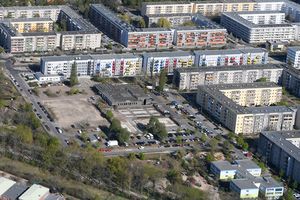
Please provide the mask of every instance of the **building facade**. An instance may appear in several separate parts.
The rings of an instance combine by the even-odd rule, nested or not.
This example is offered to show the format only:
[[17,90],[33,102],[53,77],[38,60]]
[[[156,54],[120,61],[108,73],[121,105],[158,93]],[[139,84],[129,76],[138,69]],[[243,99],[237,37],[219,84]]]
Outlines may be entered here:
[[285,22],[285,13],[281,12],[267,11],[254,11],[256,12],[223,13],[221,17],[221,24],[231,33],[240,38],[244,41],[248,43],[264,43],[268,41],[292,41],[297,39],[297,34],[298,26],[290,24]]
[[288,47],[287,52],[287,58],[286,63],[291,66],[299,70],[300,70],[300,47]]
[[223,85],[213,85],[199,86],[197,96],[197,104],[217,121],[225,126],[232,131],[238,134],[240,133],[247,134],[259,133],[264,130],[292,130],[295,123],[296,109],[289,108],[284,106],[270,106],[271,104],[275,104],[281,100],[282,93],[282,89],[274,83],[260,83],[229,84]]
[[283,87],[285,87],[289,92],[298,97],[300,97],[300,70],[297,69],[293,67],[289,66],[288,66],[284,68],[282,78],[282,83]]
[[261,64],[267,64],[268,62],[268,54],[267,50],[260,48],[248,48],[246,49],[242,49],[220,50],[211,50],[195,51],[195,66],[203,67],[216,66],[246,65]]
[[174,70],[173,83],[179,90],[196,90],[199,85],[229,84],[236,83],[252,83],[256,81],[261,78],[266,78],[266,82],[271,82],[280,83],[281,79],[283,68],[277,65],[272,65],[251,65],[218,67],[213,67],[191,68],[181,68]]
[[293,180],[299,182],[300,180],[300,176],[299,172],[300,168],[300,161],[299,152],[300,144],[299,146],[300,136],[300,131],[268,131],[260,133],[258,148],[258,152],[262,157],[268,165],[274,168],[279,171],[282,170],[285,177],[289,177]]
[[93,76],[95,75],[103,77],[115,77],[132,76],[136,76],[141,75],[142,71],[142,60],[140,56],[136,56],[133,54],[110,54],[108,55],[88,55],[66,56],[57,56],[45,57],[41,58],[41,72],[45,75],[61,75],[65,78],[69,78],[71,73],[72,66],[75,64],[77,68],[77,72],[79,76]]
[[192,67],[194,63],[194,56],[188,52],[160,52],[158,53],[147,53],[143,54],[143,71],[148,75],[158,74],[163,70],[167,70],[165,71],[169,74],[173,74],[173,70],[179,68],[185,68]]

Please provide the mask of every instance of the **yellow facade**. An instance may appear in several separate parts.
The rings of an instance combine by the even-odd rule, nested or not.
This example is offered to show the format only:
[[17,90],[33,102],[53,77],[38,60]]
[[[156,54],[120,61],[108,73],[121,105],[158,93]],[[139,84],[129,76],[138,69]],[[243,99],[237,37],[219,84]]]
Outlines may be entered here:
[[53,30],[53,21],[49,20],[50,21],[26,21],[10,22],[10,23],[19,33],[34,32],[49,32]]

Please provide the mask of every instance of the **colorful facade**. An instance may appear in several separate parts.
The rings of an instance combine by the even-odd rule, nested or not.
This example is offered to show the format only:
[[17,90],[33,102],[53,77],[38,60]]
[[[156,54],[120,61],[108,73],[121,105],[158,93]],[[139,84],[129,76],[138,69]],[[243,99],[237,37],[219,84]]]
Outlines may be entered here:
[[147,53],[143,54],[143,70],[147,75],[159,74],[162,70],[166,70],[168,74],[173,74],[173,70],[177,68],[181,68],[192,67],[194,64],[194,56],[187,52],[161,52],[159,53]]

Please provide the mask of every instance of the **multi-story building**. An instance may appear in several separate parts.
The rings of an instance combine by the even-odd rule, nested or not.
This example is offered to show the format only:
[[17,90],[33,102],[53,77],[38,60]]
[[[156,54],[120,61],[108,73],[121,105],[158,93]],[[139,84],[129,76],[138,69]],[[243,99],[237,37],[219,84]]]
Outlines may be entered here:
[[118,42],[131,49],[157,49],[170,48],[174,45],[180,48],[200,47],[215,46],[224,46],[226,43],[226,29],[222,28],[214,23],[204,18],[199,15],[193,16],[196,26],[194,27],[186,27],[186,26],[170,28],[137,28],[130,24],[121,20],[117,15],[100,4],[92,4],[90,11],[90,19],[92,23],[102,31]]
[[296,3],[288,0],[238,0],[240,1],[232,0],[224,0],[216,2],[214,1],[207,2],[203,2],[199,1],[193,2],[147,2],[142,3],[140,10],[143,16],[155,14],[173,14],[175,15],[183,13],[200,13],[206,16],[210,16],[219,15],[224,12],[233,12],[256,11],[283,11],[288,15],[295,19],[299,18],[300,5]]
[[221,23],[227,30],[243,40],[248,43],[264,43],[267,41],[291,41],[295,40],[298,36],[297,35],[298,26],[290,24],[285,22],[285,13],[281,12],[267,11],[254,11],[256,12],[223,13],[221,17]]
[[285,177],[288,177],[297,182],[300,182],[300,173],[299,175],[300,167],[300,137],[300,131],[265,131],[260,134],[258,146],[258,153],[267,164],[273,167],[277,170],[283,172]]
[[232,163],[225,161],[215,161],[211,163],[211,172],[220,180],[230,180],[230,189],[234,192],[239,193],[239,198],[244,199],[257,198],[260,193],[264,197],[268,199],[276,199],[282,196],[284,189],[283,184],[279,183],[272,178],[265,176],[261,177],[261,168],[254,163],[253,161],[245,159],[246,160],[236,160]]
[[209,50],[195,51],[195,66],[203,67],[214,66],[219,66],[244,65],[263,64],[267,64],[268,62],[268,54],[267,50],[259,48],[248,48],[244,49],[240,49],[222,50]]
[[145,16],[144,16],[147,27],[151,27],[156,26],[159,20],[163,18],[169,21],[172,27],[180,26],[186,22],[190,22],[192,19],[193,14],[189,13],[185,13],[177,14],[175,15],[171,13],[166,13],[168,14],[153,14]]
[[49,18],[27,18],[23,19],[17,18],[13,18],[15,19],[6,19],[1,22],[5,23],[8,27],[14,28],[13,29],[20,33],[37,32],[49,32],[53,30],[53,21]]
[[290,66],[286,66],[283,71],[282,78],[282,82],[283,87],[285,87],[289,92],[298,97],[300,97],[300,69],[296,69],[296,68]]
[[295,123],[296,110],[285,106],[270,106],[271,104],[275,104],[281,100],[282,93],[282,89],[274,83],[262,82],[258,83],[246,83],[236,84],[214,85],[198,86],[197,102],[203,110],[212,116],[217,121],[221,123],[229,129],[237,134],[241,133],[245,134],[258,133],[264,130],[292,130]]
[[220,66],[216,67],[186,68],[181,68],[174,70],[173,83],[179,90],[196,90],[199,85],[225,84],[240,83],[252,83],[262,78],[266,78],[266,81],[271,82],[279,83],[282,75],[283,67],[279,65],[267,64],[269,65],[253,65],[231,66],[225,66],[227,67]]
[[286,63],[291,66],[295,68],[300,70],[300,47],[298,46],[296,47],[288,47],[287,52],[287,56]]
[[177,68],[183,68],[192,67],[194,63],[194,57],[191,53],[187,52],[157,52],[155,53],[144,53],[143,56],[143,70],[146,74],[151,75],[160,73],[163,70],[167,70],[165,71],[169,74],[173,74],[173,70]]
[[[68,6],[38,6],[36,7],[8,7],[4,10],[0,8],[0,19],[4,19],[0,23],[0,44],[8,51],[12,53],[17,53],[39,51],[52,51],[59,47],[63,50],[84,49],[95,49],[101,47],[101,33],[91,24],[85,20]],[[62,32],[54,32],[53,27],[53,22],[55,21],[62,22],[63,19],[67,29]]]
[[65,78],[69,78],[71,73],[72,66],[75,64],[77,68],[77,72],[79,76],[90,76],[97,75],[103,77],[111,77],[132,76],[136,76],[141,75],[142,69],[142,60],[140,56],[136,56],[133,54],[108,54],[106,55],[87,55],[65,56],[57,56],[45,57],[41,58],[41,72],[45,75],[61,75]]

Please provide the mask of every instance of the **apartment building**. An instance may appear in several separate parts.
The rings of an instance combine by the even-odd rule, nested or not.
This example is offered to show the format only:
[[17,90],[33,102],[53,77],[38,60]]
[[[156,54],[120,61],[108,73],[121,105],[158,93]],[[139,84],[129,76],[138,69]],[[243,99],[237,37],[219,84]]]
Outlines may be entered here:
[[267,41],[291,41],[295,40],[298,36],[297,35],[298,26],[290,24],[285,22],[285,13],[281,12],[267,11],[256,11],[254,12],[222,13],[221,18],[221,23],[227,30],[243,40],[248,43],[264,43]]
[[194,56],[189,52],[182,52],[178,51],[180,52],[164,52],[148,53],[144,53],[143,56],[143,70],[145,74],[150,75],[159,74],[162,70],[166,70],[168,74],[173,74],[173,70],[177,68],[185,68],[192,67],[194,63]]
[[[212,47],[218,47],[226,45],[226,29],[222,28],[209,20],[197,15],[188,18],[196,22],[196,27],[185,27],[187,26],[168,28],[137,28],[130,24],[121,20],[118,16],[100,4],[92,4],[90,11],[90,19],[93,24],[116,41],[131,49],[163,49],[170,48],[174,45],[180,48],[203,47],[211,46]],[[182,22],[177,20],[176,23]]]
[[[62,50],[85,49],[95,49],[101,47],[101,33],[91,24],[85,20],[68,6],[39,6],[35,7],[8,7],[7,10],[0,9],[0,18],[4,19],[0,23],[0,45],[4,47],[6,51],[13,53],[18,53],[38,51],[53,51],[57,48],[61,48]],[[63,19],[66,20],[67,26],[67,30],[62,32],[54,32],[53,27],[54,20],[59,22]]]
[[59,15],[61,11],[61,6],[34,6],[26,7],[16,6],[14,7],[1,7],[0,10],[0,19],[22,18],[24,19],[27,18],[49,18],[53,21],[57,21]]
[[225,161],[215,161],[211,163],[210,171],[220,180],[230,180],[230,189],[239,195],[239,198],[243,199],[258,198],[259,193],[264,197],[268,199],[275,199],[280,198],[283,194],[284,189],[283,184],[278,182],[271,177],[265,176],[261,177],[262,170],[257,164],[250,160],[245,159],[243,160],[236,160],[232,163]]
[[152,14],[145,16],[144,17],[147,27],[152,27],[156,25],[161,18],[167,19],[170,23],[172,27],[180,26],[186,22],[190,22],[192,19],[193,14],[189,13],[185,13],[177,14],[176,15],[171,13],[166,13],[168,14]]
[[260,48],[247,48],[245,49],[241,49],[213,50],[209,50],[195,51],[195,66],[203,67],[216,66],[230,66],[235,65],[233,66],[242,65],[264,64],[268,64],[268,51],[264,49]]
[[18,19],[8,19],[1,21],[4,23],[9,27],[13,28],[15,30],[20,33],[35,32],[49,32],[53,30],[53,21],[49,18],[28,18],[22,19],[16,18]]
[[286,66],[283,71],[282,78],[282,86],[286,88],[289,92],[298,97],[300,97],[300,70],[290,66]]
[[142,69],[142,58],[133,54],[108,54],[106,55],[87,55],[65,56],[59,56],[43,57],[40,64],[41,68],[41,72],[45,75],[61,75],[65,78],[69,78],[70,76],[72,66],[75,64],[77,68],[77,72],[79,76],[90,76],[97,75],[103,77],[111,77],[132,76],[136,76],[141,75]]
[[[160,2],[146,2],[142,3],[140,10],[142,15],[145,16],[155,14],[172,14],[176,15],[188,11],[187,13],[200,13],[206,16],[212,16],[219,15],[224,12],[233,12],[256,11],[283,11],[293,19],[299,20],[299,15],[300,7],[297,3],[287,0],[234,0],[224,0],[216,2],[215,1],[205,2],[198,1],[194,2],[170,2],[166,3]],[[175,9],[179,6],[184,7],[184,9]]]
[[285,106],[270,106],[271,104],[275,104],[281,100],[282,93],[281,88],[274,83],[264,82],[266,83],[249,83],[217,85],[198,86],[197,103],[202,109],[213,117],[217,121],[221,123],[233,132],[238,133],[249,134],[258,133],[264,130],[292,130],[295,123],[296,109],[289,108]]
[[296,47],[288,47],[287,52],[287,56],[286,63],[291,66],[295,68],[300,70],[300,47],[298,46],[294,46]]
[[280,65],[269,64],[267,65],[253,65],[231,66],[226,66],[210,67],[206,67],[198,68],[200,67],[186,68],[180,68],[174,70],[173,83],[177,89],[182,90],[196,90],[199,85],[210,85],[221,84],[244,83],[252,83],[256,81],[261,78],[266,78],[267,82],[271,82],[280,83],[283,69]]
[[300,131],[265,131],[260,134],[258,146],[258,152],[264,161],[269,165],[275,168],[278,172],[283,171],[285,177],[288,177],[295,181],[300,182],[300,173],[299,175],[300,167],[300,159],[299,155],[300,149]]

